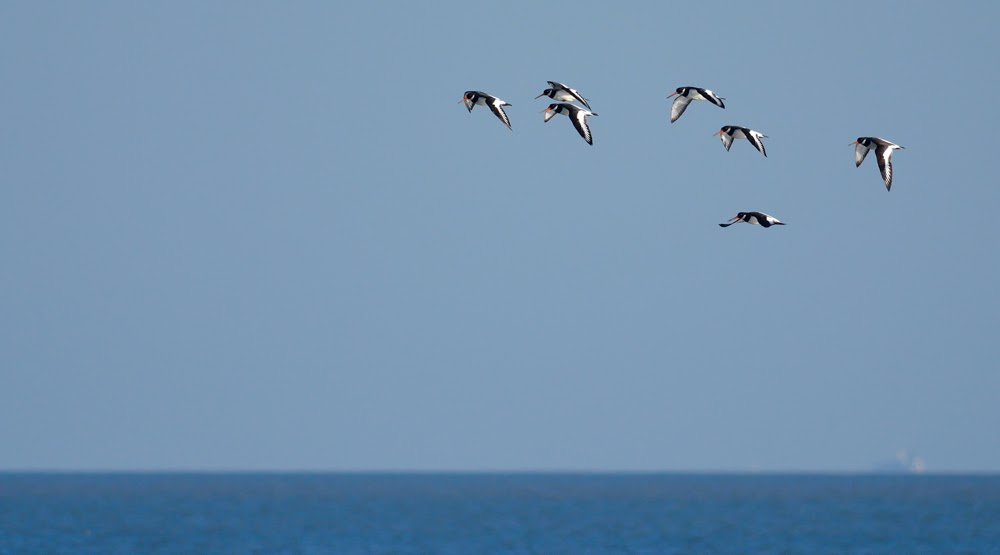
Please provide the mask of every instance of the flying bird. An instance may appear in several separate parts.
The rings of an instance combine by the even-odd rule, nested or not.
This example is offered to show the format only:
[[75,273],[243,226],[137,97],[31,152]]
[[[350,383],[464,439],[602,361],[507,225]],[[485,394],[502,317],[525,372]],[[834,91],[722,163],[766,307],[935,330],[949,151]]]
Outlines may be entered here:
[[717,224],[721,227],[727,227],[739,221],[747,222],[751,224],[760,225],[766,228],[775,225],[785,225],[785,224],[772,216],[764,213],[754,211],[756,212],[740,212],[726,223]]
[[589,144],[593,145],[593,138],[588,124],[586,120],[587,116],[597,116],[598,114],[572,104],[564,103],[551,103],[544,111],[544,122],[548,121],[557,114],[562,114],[568,116],[579,133]]
[[464,102],[470,113],[475,105],[487,105],[491,110],[508,128],[512,130],[510,120],[502,107],[512,105],[494,96],[478,91],[465,91],[463,99],[458,102]]
[[887,191],[891,190],[892,180],[892,166],[891,161],[892,151],[905,148],[878,137],[860,137],[851,145],[856,145],[855,156],[856,167],[859,167],[867,155],[869,151],[874,149],[876,154],[879,168],[887,189]]
[[545,96],[558,101],[571,102],[578,102],[582,104],[589,110],[591,108],[587,100],[578,91],[558,82],[548,81],[551,87],[544,90],[536,99]]
[[768,137],[759,132],[743,127],[728,125],[721,128],[715,135],[720,135],[720,139],[728,152],[733,144],[734,139],[746,139],[760,152],[767,158],[766,151],[761,139]]
[[677,97],[673,102],[671,109],[671,123],[679,119],[686,109],[689,103],[693,100],[707,100],[716,105],[724,109],[723,98],[718,97],[715,93],[710,90],[702,88],[688,86],[688,87],[678,87],[673,94],[668,95],[667,99],[676,95]]

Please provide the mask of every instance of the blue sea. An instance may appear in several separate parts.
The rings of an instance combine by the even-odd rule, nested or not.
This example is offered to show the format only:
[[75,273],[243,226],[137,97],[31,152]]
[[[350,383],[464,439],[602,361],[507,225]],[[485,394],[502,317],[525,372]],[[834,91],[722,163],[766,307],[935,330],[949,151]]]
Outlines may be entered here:
[[1000,554],[1000,476],[861,475],[558,474],[18,474],[0,474],[0,554],[615,554]]

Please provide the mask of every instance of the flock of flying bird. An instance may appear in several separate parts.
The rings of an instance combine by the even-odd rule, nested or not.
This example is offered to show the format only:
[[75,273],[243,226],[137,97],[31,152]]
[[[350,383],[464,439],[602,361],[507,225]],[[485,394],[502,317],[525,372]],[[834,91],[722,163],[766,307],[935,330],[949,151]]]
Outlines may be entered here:
[[[578,132],[588,144],[593,145],[593,137],[587,121],[587,116],[598,116],[591,109],[589,101],[576,90],[558,82],[548,81],[550,86],[535,98],[546,96],[559,102],[552,103],[543,111],[545,123],[558,114],[567,115]],[[891,190],[892,180],[892,151],[905,148],[879,137],[860,137],[854,142],[856,167],[860,166],[870,150],[874,150],[879,168],[887,190]],[[671,106],[671,123],[679,119],[693,100],[704,100],[724,109],[724,99],[705,88],[686,86],[678,88],[666,98],[676,97]],[[747,139],[762,155],[767,156],[762,139],[768,136],[746,127],[726,125],[716,132],[728,152],[735,139]],[[476,105],[486,105],[512,131],[511,123],[503,107],[512,105],[497,97],[480,91],[466,91],[462,100],[470,113]],[[726,223],[718,224],[722,227],[727,227],[739,221],[766,227],[785,224],[774,217],[764,213],[755,212],[740,212]],[[572,103],[580,103],[582,107]]]

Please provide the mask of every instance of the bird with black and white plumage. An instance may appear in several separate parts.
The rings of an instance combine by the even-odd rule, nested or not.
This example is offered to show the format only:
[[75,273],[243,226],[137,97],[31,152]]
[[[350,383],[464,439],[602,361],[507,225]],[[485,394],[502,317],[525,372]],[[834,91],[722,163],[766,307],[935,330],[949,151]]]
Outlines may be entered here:
[[572,104],[566,103],[551,103],[544,111],[544,121],[547,122],[557,114],[562,114],[568,116],[579,133],[584,138],[588,144],[593,145],[593,138],[586,118],[589,116],[597,116],[597,114],[588,110]]
[[859,167],[864,160],[870,150],[875,150],[877,162],[886,187],[887,191],[891,191],[892,179],[892,170],[891,157],[894,150],[905,148],[881,138],[875,137],[860,137],[851,145],[856,145],[855,156],[856,167]]
[[696,87],[686,86],[677,88],[674,93],[668,95],[667,99],[676,96],[678,97],[673,101],[671,108],[671,124],[680,118],[692,100],[706,100],[724,109],[724,98],[719,97],[713,92],[707,89]]
[[767,157],[765,148],[761,139],[768,137],[761,133],[745,127],[728,125],[721,128],[715,135],[720,135],[721,140],[728,152],[735,139],[746,139],[760,152]]
[[583,97],[578,91],[558,82],[551,81],[547,81],[551,87],[544,90],[536,99],[545,96],[557,101],[568,102],[578,102],[584,106],[589,110],[591,109],[588,100]]
[[721,227],[727,227],[739,221],[761,226],[767,228],[773,225],[787,225],[774,217],[762,212],[752,211],[754,212],[740,212],[726,223],[717,224]]
[[506,113],[503,109],[503,106],[510,106],[512,105],[496,97],[480,91],[466,91],[463,96],[463,99],[458,102],[464,102],[470,114],[475,105],[487,105],[491,110],[508,128],[512,130],[510,121]]

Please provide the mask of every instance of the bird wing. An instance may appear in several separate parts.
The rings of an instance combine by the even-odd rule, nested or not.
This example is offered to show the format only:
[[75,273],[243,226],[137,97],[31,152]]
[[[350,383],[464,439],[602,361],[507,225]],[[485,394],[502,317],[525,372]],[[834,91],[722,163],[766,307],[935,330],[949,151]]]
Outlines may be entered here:
[[586,119],[588,113],[582,110],[578,110],[572,114],[571,119],[573,122],[574,126],[580,134],[591,146],[593,143],[592,135]]
[[747,138],[752,145],[760,152],[766,157],[767,157],[765,149],[761,139],[764,136],[758,132],[752,130],[748,130]]
[[720,138],[725,147],[727,151],[729,151],[734,141],[734,136],[733,136],[726,132],[720,133]]
[[591,108],[589,103],[577,90],[573,89],[567,89],[570,94],[579,102],[585,106],[589,111]]
[[511,124],[509,119],[502,106],[506,103],[498,98],[494,98],[489,104],[491,110],[508,128],[512,130]]
[[860,166],[860,165],[868,154],[869,148],[862,144],[859,143],[856,145],[855,158],[856,167]]
[[725,107],[723,100],[719,97],[712,91],[707,89],[698,89],[698,91],[703,97],[711,102],[716,105],[724,109]]
[[684,96],[679,95],[672,103],[671,112],[671,124],[681,117],[690,102],[690,99]]
[[887,191],[891,190],[892,178],[892,167],[891,160],[892,148],[883,146],[878,148],[876,151],[878,165],[886,186]]

